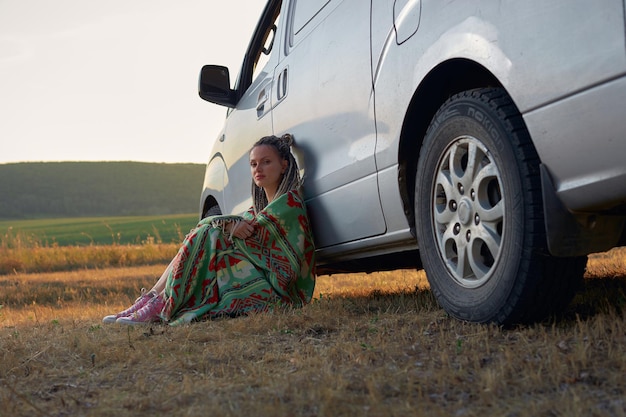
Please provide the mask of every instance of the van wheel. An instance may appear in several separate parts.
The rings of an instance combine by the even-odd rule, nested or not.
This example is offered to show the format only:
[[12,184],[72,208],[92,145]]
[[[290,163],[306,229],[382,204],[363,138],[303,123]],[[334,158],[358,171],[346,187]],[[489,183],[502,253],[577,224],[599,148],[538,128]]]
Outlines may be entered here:
[[207,209],[203,215],[203,218],[209,217],[211,216],[220,215],[222,214],[221,211],[220,207],[217,205],[215,205]]
[[463,320],[507,324],[539,320],[564,308],[571,300],[584,274],[586,257],[556,258],[549,255],[546,244],[538,157],[519,111],[503,89],[478,89],[457,94],[442,105],[429,126],[420,154],[416,176],[415,208],[417,233],[422,261],[432,290],[441,306],[450,314]]

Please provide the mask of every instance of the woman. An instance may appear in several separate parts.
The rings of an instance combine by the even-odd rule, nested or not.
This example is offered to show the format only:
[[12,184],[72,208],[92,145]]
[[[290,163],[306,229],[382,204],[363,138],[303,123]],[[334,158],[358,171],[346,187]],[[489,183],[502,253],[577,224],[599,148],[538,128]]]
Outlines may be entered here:
[[293,140],[291,134],[280,137],[271,136],[265,137],[255,143],[249,153],[251,174],[253,206],[242,216],[211,216],[204,219],[186,237],[176,256],[152,289],[143,293],[129,309],[102,319],[106,323],[139,324],[160,321],[175,325],[206,317],[229,316],[265,311],[280,303],[300,307],[311,300],[315,282],[315,250],[305,206],[299,190],[301,182],[297,164],[290,150]]

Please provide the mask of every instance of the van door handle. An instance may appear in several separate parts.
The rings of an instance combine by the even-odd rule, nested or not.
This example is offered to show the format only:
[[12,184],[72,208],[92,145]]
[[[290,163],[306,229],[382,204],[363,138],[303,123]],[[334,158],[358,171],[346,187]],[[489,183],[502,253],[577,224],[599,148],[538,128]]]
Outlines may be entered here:
[[277,90],[277,100],[281,100],[282,99],[286,96],[288,83],[286,82],[288,81],[287,76],[288,72],[287,68],[284,68],[280,73],[278,77]]
[[264,114],[265,105],[269,98],[265,88],[259,93],[256,109],[258,118]]

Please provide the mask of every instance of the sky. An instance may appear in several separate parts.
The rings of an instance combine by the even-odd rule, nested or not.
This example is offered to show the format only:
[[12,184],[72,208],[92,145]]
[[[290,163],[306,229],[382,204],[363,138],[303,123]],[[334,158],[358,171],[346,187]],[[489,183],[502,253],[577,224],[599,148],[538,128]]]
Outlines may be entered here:
[[235,79],[250,37],[266,1],[259,0],[0,0],[0,163],[44,161],[121,161],[206,163],[213,142],[222,128],[226,109],[200,99],[197,93],[198,75],[203,64],[227,65],[231,72],[231,81]]

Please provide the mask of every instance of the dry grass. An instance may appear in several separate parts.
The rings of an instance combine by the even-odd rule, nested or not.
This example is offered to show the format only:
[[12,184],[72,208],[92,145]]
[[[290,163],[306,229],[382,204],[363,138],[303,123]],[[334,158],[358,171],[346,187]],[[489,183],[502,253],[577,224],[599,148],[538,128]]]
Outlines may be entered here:
[[0,276],[0,383],[0,416],[134,416],[138,415],[301,416],[397,416],[416,415],[439,416],[626,416],[626,325],[622,312],[626,298],[626,251],[618,250],[591,258],[585,286],[563,317],[543,323],[511,329],[465,323],[450,318],[435,304],[422,273],[403,271],[364,275],[319,276],[314,302],[300,311],[287,310],[235,319],[202,322],[179,328],[101,325],[101,317],[126,306],[143,286],[150,286],[163,267],[145,267],[64,273]]
[[180,245],[176,244],[161,244],[120,245],[58,246],[59,245],[9,248],[0,247],[0,275],[9,274],[68,271],[85,269],[110,268],[143,265],[150,265],[166,263],[175,255]]

